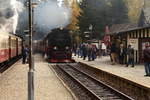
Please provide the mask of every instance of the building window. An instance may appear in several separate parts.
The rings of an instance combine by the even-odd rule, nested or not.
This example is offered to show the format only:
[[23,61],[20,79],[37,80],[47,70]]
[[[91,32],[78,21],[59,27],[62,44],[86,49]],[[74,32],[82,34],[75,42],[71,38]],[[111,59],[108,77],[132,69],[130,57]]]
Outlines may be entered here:
[[135,33],[135,37],[138,38],[138,30],[136,30]]
[[142,33],[140,29],[139,32],[139,38],[143,37],[141,35]]
[[136,38],[136,31],[134,31],[134,38]]
[[148,33],[148,37],[150,37],[150,29],[147,30],[149,30]]
[[141,30],[141,38],[144,37],[143,34],[143,30]]
[[146,32],[147,36],[145,37],[149,37],[149,29],[147,27]]
[[145,35],[146,32],[144,28],[143,31],[143,37],[146,37],[146,33]]
[[129,38],[133,37],[132,36],[131,32],[129,32]]

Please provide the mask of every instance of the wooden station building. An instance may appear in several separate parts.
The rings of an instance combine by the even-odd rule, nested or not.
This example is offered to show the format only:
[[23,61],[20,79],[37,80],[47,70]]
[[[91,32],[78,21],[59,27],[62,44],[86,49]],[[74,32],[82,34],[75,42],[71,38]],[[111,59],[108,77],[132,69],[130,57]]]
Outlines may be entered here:
[[[143,51],[145,48],[145,44],[148,43],[150,44],[150,11],[149,13],[150,9],[150,1],[146,0],[145,1],[145,3],[142,9],[141,8],[141,13],[137,24],[133,24],[129,23],[125,24],[120,24],[112,25],[111,29],[110,27],[110,32],[111,42],[115,42],[116,43],[118,48],[120,47],[120,44],[123,44],[125,48],[127,48],[129,44],[134,48],[134,59],[135,63],[141,63],[143,62],[142,57],[143,59]],[[127,62],[128,58],[129,57],[125,57],[126,59],[125,58],[125,63]]]
[[[115,42],[118,48],[119,48],[122,43],[126,49],[127,48],[129,44],[134,48],[134,59],[135,63],[142,63],[143,61],[142,59],[143,55],[143,51],[145,48],[145,43],[149,43],[150,45],[150,27],[137,27],[136,25],[130,24],[117,24],[119,25],[114,25],[110,28],[113,28],[109,30],[111,30],[110,32],[111,42]],[[127,56],[125,61],[126,62],[127,60]]]

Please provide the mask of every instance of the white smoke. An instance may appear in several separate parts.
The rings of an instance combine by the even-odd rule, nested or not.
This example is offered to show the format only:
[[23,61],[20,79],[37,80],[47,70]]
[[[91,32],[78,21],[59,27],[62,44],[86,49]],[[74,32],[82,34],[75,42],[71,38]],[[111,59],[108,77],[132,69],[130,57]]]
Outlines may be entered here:
[[23,9],[23,4],[16,0],[0,0],[0,29],[6,32],[11,32],[15,34],[15,32],[17,27],[18,21],[18,13],[22,11]]
[[61,6],[59,2],[58,4],[58,1],[54,0],[47,0],[47,1],[39,3],[40,4],[36,7],[38,8],[35,8],[35,12],[34,17],[35,23],[38,29],[43,32],[46,33],[50,32],[50,30],[56,28],[60,27],[64,27],[69,24],[70,20],[71,12],[68,6],[67,8],[61,1]]

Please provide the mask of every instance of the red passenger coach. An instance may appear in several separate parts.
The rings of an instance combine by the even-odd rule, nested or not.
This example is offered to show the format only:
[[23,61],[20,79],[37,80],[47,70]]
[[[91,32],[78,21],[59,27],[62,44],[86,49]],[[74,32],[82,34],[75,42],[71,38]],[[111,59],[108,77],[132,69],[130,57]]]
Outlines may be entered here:
[[0,63],[4,62],[5,61],[9,60],[9,40],[8,42],[9,38],[9,35],[8,35],[1,33],[0,34]]
[[13,34],[11,34],[5,33],[0,31],[0,65],[5,62],[8,61],[9,61],[14,58],[22,54],[22,38],[19,37]]
[[62,62],[60,63],[67,62],[74,62],[74,60],[72,60],[72,54],[71,47],[72,47],[70,34],[69,31],[70,30],[62,29],[56,28],[58,29],[54,29],[44,38],[43,43],[42,41],[44,47],[43,48],[44,51],[47,56],[49,62],[53,63]]

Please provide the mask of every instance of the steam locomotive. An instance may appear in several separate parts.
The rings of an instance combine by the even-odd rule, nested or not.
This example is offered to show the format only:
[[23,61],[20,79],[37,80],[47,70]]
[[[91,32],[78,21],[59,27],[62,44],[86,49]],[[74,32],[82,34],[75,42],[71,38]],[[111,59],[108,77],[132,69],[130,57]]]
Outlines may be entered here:
[[21,55],[22,51],[22,46],[23,42],[22,38],[18,37],[17,35],[5,33],[4,32],[0,32],[0,66],[4,64],[4,63],[9,61],[14,58],[20,55]]
[[47,54],[48,62],[54,63],[61,62],[74,62],[74,60],[72,60],[72,54],[71,47],[72,49],[71,37],[69,31],[70,30],[65,29],[57,28],[55,29],[54,29],[44,38],[43,43],[44,46],[43,51],[44,49],[46,56]]

